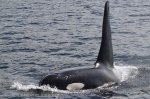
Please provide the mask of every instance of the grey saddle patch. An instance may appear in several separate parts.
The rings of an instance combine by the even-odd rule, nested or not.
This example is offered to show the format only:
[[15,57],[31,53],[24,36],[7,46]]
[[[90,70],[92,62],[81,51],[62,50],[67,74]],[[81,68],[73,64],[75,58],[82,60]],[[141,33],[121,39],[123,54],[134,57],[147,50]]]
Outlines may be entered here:
[[72,84],[67,84],[69,85],[65,88],[68,90],[81,90],[84,86],[84,84],[82,83],[70,83]]

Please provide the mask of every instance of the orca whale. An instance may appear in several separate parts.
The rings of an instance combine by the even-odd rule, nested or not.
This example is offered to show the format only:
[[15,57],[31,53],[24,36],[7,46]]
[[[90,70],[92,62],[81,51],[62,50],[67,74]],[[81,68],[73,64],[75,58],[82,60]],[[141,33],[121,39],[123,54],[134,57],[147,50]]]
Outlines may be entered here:
[[107,83],[113,82],[117,84],[120,82],[119,78],[115,74],[113,71],[114,67],[113,62],[113,51],[112,44],[111,31],[109,17],[109,4],[108,0],[105,4],[103,20],[102,33],[102,39],[99,53],[95,65],[92,67],[81,68],[68,70],[64,70],[62,71],[56,72],[45,77],[40,81],[39,86],[45,85],[49,85],[51,87],[55,87],[61,90],[76,90],[87,89],[91,89],[96,88],[103,85]]

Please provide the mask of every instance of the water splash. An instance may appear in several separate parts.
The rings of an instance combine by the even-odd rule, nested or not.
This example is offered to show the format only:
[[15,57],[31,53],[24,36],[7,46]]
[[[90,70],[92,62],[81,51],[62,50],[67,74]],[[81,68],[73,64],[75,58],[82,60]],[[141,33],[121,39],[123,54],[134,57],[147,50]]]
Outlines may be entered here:
[[51,88],[51,87],[47,85],[41,86],[39,86],[35,84],[25,85],[19,82],[13,82],[12,87],[11,85],[11,89],[13,89],[23,91],[27,91],[34,90],[32,91],[36,90],[34,91],[39,90],[45,92],[59,93],[67,94],[72,93],[83,93],[87,92],[87,90],[83,90],[73,91],[64,90],[60,90],[55,87],[56,88]]
[[138,73],[138,68],[134,66],[129,66],[131,65],[126,66],[122,65],[124,66],[117,66],[115,65],[113,70],[116,75],[117,75],[121,82],[128,80],[128,79],[136,77],[136,76]]
[[[58,92],[58,89],[56,88],[52,88],[49,86],[48,85],[40,86],[32,84],[28,85],[21,84],[20,82],[13,82],[12,87],[11,85],[11,89],[14,89],[22,91],[28,91],[32,89],[33,90],[38,90],[45,91],[54,92],[52,93]],[[60,93],[67,93],[70,91],[59,90]]]

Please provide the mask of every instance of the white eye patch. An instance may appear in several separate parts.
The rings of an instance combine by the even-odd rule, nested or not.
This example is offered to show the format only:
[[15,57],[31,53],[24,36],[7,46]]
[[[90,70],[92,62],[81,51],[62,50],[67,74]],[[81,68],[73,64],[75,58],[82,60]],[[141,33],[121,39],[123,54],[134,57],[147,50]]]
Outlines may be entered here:
[[68,90],[81,90],[84,86],[84,84],[82,83],[70,83],[72,84],[67,84],[69,85],[65,88]]

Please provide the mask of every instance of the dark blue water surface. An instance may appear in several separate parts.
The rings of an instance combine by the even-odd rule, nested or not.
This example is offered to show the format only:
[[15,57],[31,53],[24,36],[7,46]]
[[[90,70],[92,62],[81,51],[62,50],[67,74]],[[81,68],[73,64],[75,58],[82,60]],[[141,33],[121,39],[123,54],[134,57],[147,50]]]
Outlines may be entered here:
[[[110,17],[112,32],[114,56],[115,64],[119,67],[127,67],[125,66],[138,68],[138,74],[136,77],[128,79],[124,81],[116,88],[104,90],[95,89],[77,93],[63,92],[56,90],[55,92],[51,91],[39,92],[39,90],[26,90],[22,87],[31,87],[27,85],[37,86],[41,78],[46,75],[52,72],[66,68],[88,66],[92,66],[96,60],[97,54],[98,53],[101,40],[101,31],[103,14],[103,10],[104,4],[106,0],[0,0],[0,99],[31,99],[35,98],[40,99],[45,99],[56,98],[60,99],[65,98],[69,99],[73,98],[78,99],[98,99],[102,98],[121,99],[136,99],[145,99],[150,97],[150,0],[110,0]],[[12,88],[14,82],[18,82],[18,87]]]

